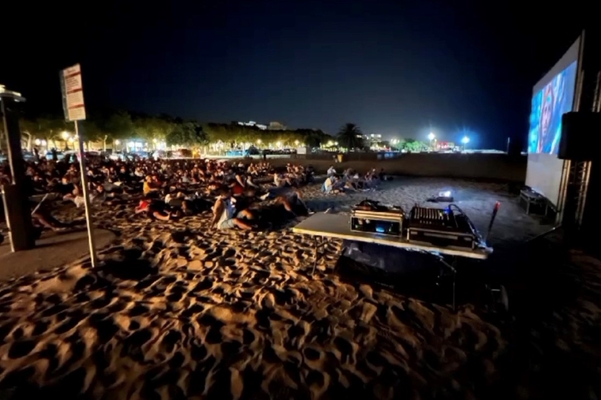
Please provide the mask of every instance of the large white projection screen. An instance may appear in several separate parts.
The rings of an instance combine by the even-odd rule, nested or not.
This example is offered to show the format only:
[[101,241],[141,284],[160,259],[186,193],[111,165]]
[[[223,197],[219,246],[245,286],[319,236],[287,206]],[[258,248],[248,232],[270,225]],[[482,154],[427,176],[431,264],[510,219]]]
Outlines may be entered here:
[[580,37],[549,72],[534,86],[528,138],[528,155],[526,181],[526,185],[544,196],[553,206],[558,207],[559,192],[563,172],[564,160],[558,159],[557,154],[561,132],[561,117],[565,113],[573,110],[580,43]]

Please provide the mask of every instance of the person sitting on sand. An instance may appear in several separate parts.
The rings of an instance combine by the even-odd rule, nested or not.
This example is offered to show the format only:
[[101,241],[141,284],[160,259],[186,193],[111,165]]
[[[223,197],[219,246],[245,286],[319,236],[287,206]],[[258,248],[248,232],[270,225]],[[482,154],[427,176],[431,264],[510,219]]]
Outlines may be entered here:
[[335,175],[333,175],[325,179],[322,189],[326,194],[335,193],[342,193],[343,191],[343,183],[341,183]]
[[213,217],[211,223],[211,228],[217,227],[217,229],[230,229],[236,227],[246,230],[251,230],[254,228],[243,219],[252,220],[254,217],[250,211],[246,209],[246,210],[237,211],[231,195],[230,189],[226,187],[222,187],[220,190],[213,209]]
[[291,183],[289,179],[282,174],[278,173],[274,173],[274,185],[277,187],[283,187],[287,185],[291,186]]
[[143,185],[143,193],[145,197],[155,197],[153,198],[159,197],[159,194],[158,187],[153,180],[153,176],[149,175],[147,177],[146,175]]

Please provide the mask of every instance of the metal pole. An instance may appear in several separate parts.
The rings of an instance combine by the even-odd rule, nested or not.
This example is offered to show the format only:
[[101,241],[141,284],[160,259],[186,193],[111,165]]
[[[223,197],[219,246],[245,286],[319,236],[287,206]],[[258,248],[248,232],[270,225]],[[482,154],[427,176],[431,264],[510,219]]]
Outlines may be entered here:
[[89,248],[92,267],[97,267],[97,262],[96,253],[94,241],[92,220],[91,213],[91,207],[89,197],[89,190],[88,185],[83,142],[79,134],[78,121],[74,121],[75,127],[75,133],[77,137],[79,150],[79,156],[81,179],[85,209],[85,213],[89,244]]

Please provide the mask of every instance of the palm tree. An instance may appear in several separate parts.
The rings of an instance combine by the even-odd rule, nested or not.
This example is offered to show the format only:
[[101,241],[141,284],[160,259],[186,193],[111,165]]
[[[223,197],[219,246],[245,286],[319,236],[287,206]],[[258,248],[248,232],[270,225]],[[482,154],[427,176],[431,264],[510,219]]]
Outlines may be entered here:
[[356,124],[352,123],[345,123],[340,129],[337,136],[339,144],[343,147],[347,148],[347,151],[351,149],[363,147],[362,133],[360,129]]

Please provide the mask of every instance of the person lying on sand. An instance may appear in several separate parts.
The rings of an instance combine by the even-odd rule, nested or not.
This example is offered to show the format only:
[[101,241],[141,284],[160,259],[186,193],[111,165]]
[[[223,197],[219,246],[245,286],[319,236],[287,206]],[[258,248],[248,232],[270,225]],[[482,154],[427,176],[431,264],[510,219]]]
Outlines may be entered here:
[[102,204],[106,202],[110,204],[120,200],[120,197],[113,192],[108,192],[103,184],[97,183],[94,188],[90,194],[90,200],[91,204]]
[[170,213],[165,208],[165,203],[150,198],[146,198],[141,200],[138,206],[135,210],[135,214],[145,213],[148,217],[163,221],[168,221],[172,218]]
[[186,216],[190,216],[197,215],[203,212],[211,209],[211,204],[206,200],[202,198],[195,198],[193,199],[187,199],[183,201],[181,207],[182,215]]
[[308,208],[302,199],[301,193],[299,189],[294,187],[288,191],[278,196],[275,201],[275,204],[282,206],[286,212],[287,211],[294,218],[301,216],[306,216],[309,212]]
[[262,207],[260,211],[260,218],[263,223],[270,227],[282,227],[292,220],[299,217],[308,215],[310,211],[302,200],[297,191],[291,191],[284,195],[278,196],[272,204]]
[[235,204],[233,201],[230,189],[227,187],[222,187],[220,190],[213,209],[213,217],[211,223],[211,228],[224,229],[231,229],[235,227],[246,230],[251,230],[254,228],[245,220],[252,220],[254,217],[248,209],[237,211]]
[[46,208],[42,205],[38,208],[38,203],[30,201],[30,206],[32,210],[32,214],[31,214],[33,226],[36,228],[41,229],[45,228],[50,229],[56,232],[63,231],[69,226],[55,219]]

